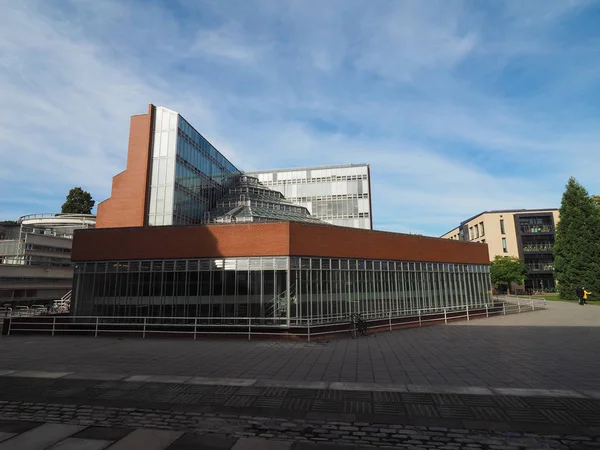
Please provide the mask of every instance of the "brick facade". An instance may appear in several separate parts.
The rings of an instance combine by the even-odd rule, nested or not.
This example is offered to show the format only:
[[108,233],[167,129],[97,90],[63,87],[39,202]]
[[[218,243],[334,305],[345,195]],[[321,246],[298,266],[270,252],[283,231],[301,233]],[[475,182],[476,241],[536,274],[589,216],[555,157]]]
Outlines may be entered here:
[[265,256],[312,256],[365,259],[482,264],[489,264],[486,245],[410,235],[323,225],[283,222],[271,223],[261,223],[108,229],[82,230],[76,231],[73,244],[72,261],[202,258]]
[[152,127],[155,106],[149,105],[148,114],[131,116],[127,164],[126,170],[113,177],[111,197],[98,205],[96,228],[139,227],[145,226],[149,166],[151,157]]

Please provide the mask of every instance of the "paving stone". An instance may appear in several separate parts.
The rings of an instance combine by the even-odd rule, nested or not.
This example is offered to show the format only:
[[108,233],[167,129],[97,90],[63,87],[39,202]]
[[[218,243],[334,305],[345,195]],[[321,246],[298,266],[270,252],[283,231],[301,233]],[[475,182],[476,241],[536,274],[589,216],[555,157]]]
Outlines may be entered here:
[[89,427],[73,435],[74,438],[89,439],[94,439],[112,441],[117,441],[122,438],[126,436],[134,430],[130,428],[94,427]]
[[145,429],[137,429],[111,446],[111,450],[130,450],[133,448],[138,448],[146,450],[164,450],[171,444],[184,434],[180,431]]
[[240,438],[233,446],[230,450],[291,450],[293,442],[279,441],[269,440],[260,438]]
[[48,450],[102,450],[106,448],[114,442],[108,441],[92,439],[68,438],[48,448]]
[[0,450],[42,450],[84,429],[80,426],[61,424],[44,424],[32,429],[31,429],[8,440],[0,443]]
[[0,442],[4,441],[13,437],[17,435],[17,433],[1,432],[0,433]]

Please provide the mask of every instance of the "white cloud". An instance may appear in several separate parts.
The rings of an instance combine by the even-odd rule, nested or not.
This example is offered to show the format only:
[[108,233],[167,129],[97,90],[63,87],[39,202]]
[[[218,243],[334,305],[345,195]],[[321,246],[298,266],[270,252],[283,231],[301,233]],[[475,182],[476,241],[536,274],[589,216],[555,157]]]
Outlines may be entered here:
[[52,9],[43,2],[11,2],[0,17],[0,90],[4,104],[0,114],[0,189],[15,195],[0,197],[0,218],[58,208],[69,188],[78,184],[92,191],[97,201],[109,196],[111,177],[124,169],[130,115],[144,112],[149,102],[177,110],[242,170],[334,163],[371,163],[376,227],[440,235],[467,217],[486,209],[557,206],[566,178],[573,173],[593,192],[600,191],[596,168],[600,165],[599,133],[595,127],[600,60],[592,58],[593,43],[556,42],[552,31],[582,11],[586,2],[505,2],[493,6],[461,1],[419,2],[373,2],[369,0],[292,0],[285,2],[218,1],[178,2],[179,10],[163,5],[86,1],[66,2]]
[[202,30],[198,33],[195,44],[192,47],[192,52],[199,52],[207,55],[243,63],[251,63],[256,62],[259,57],[257,50],[244,44],[239,38],[234,30],[228,29],[220,29],[218,30]]

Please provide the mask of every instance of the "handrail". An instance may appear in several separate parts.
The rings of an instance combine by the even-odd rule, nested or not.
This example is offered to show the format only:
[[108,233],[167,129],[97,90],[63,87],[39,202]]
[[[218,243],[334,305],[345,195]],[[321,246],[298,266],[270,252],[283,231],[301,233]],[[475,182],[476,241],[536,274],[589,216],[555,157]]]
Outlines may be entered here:
[[[253,335],[272,335],[279,330],[294,329],[294,335],[307,338],[342,333],[348,333],[350,324],[347,316],[338,318],[336,322],[324,323],[321,317],[305,318],[291,318],[289,323],[287,317],[276,318],[262,317],[180,317],[84,316],[63,316],[39,315],[34,318],[19,320],[20,316],[12,314],[9,324],[8,332],[33,332],[57,334],[64,333],[93,333],[96,337],[103,333],[126,333],[139,334],[143,337],[157,333],[164,333],[182,335],[193,335],[194,339],[199,335],[245,335],[250,340]],[[413,311],[412,315],[392,315],[391,310],[387,314],[368,317],[363,316],[368,329],[392,329],[396,326],[421,326],[433,323],[447,323],[451,321],[526,312],[547,308],[546,299],[528,299],[514,298],[516,302],[504,302],[474,306],[462,305],[463,309],[440,308],[433,313],[423,309]]]

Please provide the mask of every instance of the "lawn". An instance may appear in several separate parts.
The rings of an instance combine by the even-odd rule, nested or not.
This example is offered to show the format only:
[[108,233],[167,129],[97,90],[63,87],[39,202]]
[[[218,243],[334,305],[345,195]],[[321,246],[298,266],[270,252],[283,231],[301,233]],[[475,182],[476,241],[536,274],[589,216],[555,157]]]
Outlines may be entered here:
[[[548,293],[550,294],[540,295],[542,294],[538,295],[524,296],[527,298],[541,299],[545,299],[549,301],[555,301],[566,302],[575,304],[578,301],[574,300],[566,300],[562,299],[555,293]],[[596,301],[587,300],[587,304],[600,306],[600,301],[596,300]]]
[[[562,299],[557,295],[550,295],[546,296],[540,295],[535,295],[530,297],[535,298],[544,298],[549,301],[555,301],[566,302],[575,304],[578,302],[575,300],[566,300]],[[600,305],[600,301],[593,301],[589,300],[588,299],[587,304],[592,305]]]

